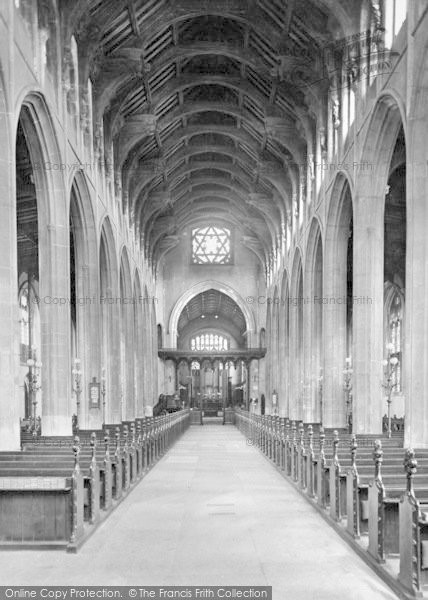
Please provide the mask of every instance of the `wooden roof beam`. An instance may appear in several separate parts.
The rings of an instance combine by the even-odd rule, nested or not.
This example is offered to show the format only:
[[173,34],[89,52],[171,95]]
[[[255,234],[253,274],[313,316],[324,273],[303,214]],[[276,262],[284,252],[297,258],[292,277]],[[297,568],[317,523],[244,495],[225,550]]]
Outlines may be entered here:
[[127,7],[129,18],[133,33],[139,38],[141,38],[141,31],[139,26],[135,9],[134,0],[127,0]]
[[285,21],[283,29],[283,34],[288,35],[290,28],[294,10],[295,8],[296,0],[288,0],[288,2],[286,10]]

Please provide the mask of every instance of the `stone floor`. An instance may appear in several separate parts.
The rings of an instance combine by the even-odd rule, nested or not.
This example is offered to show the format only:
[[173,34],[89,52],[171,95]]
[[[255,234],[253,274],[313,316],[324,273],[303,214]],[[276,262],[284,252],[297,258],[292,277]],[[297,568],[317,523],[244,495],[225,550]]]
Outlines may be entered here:
[[300,495],[233,426],[214,425],[210,427],[192,427],[133,491],[76,555],[53,551],[6,551],[0,553],[0,570],[4,585],[272,585],[274,600],[376,600],[397,598],[392,592],[324,521]]

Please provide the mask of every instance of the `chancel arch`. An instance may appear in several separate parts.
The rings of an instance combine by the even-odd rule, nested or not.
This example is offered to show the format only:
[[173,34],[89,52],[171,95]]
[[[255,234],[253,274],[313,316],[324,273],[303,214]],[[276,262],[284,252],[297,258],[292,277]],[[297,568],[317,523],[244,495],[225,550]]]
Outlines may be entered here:
[[248,408],[249,396],[248,348],[246,337],[246,318],[238,305],[229,295],[212,288],[191,297],[182,310],[179,317],[177,327],[178,338],[176,350],[170,350],[169,356],[174,357],[178,363],[185,362],[187,366],[178,368],[178,384],[193,406],[212,407],[207,409],[217,413],[220,408],[232,404],[245,404]]
[[239,293],[235,291],[232,287],[214,280],[205,280],[193,286],[180,297],[176,302],[170,314],[168,329],[170,344],[170,348],[177,348],[177,343],[178,321],[186,304],[195,296],[209,290],[215,290],[230,297],[238,306],[245,318],[247,345],[251,345],[253,337],[256,331],[255,319],[252,311],[241,297]]

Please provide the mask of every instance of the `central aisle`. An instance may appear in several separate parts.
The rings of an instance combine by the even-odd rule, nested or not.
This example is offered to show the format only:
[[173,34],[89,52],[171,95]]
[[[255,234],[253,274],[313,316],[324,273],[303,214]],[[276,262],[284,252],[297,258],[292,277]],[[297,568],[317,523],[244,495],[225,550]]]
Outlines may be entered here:
[[274,600],[376,600],[397,598],[390,590],[340,538],[299,494],[233,426],[213,426],[209,427],[192,427],[173,447],[75,556],[61,552],[1,552],[0,560],[3,585],[272,585]]

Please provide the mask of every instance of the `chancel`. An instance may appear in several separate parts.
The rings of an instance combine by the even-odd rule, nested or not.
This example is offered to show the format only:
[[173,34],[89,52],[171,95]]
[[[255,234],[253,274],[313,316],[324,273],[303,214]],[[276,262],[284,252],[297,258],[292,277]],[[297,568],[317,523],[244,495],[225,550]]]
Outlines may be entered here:
[[408,598],[428,594],[428,144],[428,0],[0,0],[0,562],[15,585],[128,585],[146,589],[149,585],[218,586],[272,586],[273,598]]

